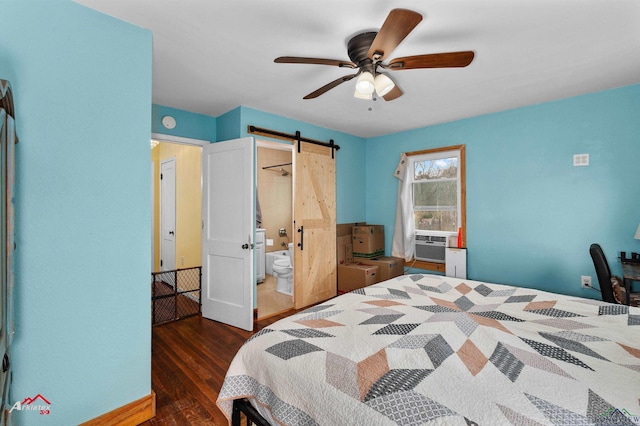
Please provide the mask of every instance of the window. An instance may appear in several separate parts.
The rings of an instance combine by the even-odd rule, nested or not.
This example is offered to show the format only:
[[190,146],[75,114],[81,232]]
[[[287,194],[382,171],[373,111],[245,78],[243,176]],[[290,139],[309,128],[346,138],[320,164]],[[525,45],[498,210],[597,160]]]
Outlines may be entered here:
[[465,203],[464,196],[465,192],[464,145],[437,149],[407,153],[412,187],[412,203],[414,223],[416,232],[426,231],[431,234],[452,235],[458,233],[458,228],[462,229],[464,242],[465,218]]

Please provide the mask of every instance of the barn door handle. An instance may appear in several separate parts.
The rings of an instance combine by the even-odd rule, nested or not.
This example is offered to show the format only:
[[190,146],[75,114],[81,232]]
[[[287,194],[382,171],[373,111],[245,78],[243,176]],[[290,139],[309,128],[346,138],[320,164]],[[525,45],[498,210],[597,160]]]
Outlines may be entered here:
[[302,226],[296,231],[300,233],[300,241],[297,245],[302,251],[303,249],[304,229],[304,227]]

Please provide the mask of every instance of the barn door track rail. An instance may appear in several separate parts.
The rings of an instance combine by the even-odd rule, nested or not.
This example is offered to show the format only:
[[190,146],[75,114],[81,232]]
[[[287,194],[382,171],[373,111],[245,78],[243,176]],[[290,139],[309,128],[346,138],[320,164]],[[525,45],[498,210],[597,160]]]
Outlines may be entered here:
[[334,143],[332,138],[328,143],[308,138],[302,137],[300,131],[298,131],[294,134],[290,134],[269,129],[262,128],[250,125],[248,127],[248,133],[251,134],[266,136],[272,138],[290,141],[298,143],[298,152],[300,152],[300,142],[304,142],[327,147],[331,149],[332,157],[334,159],[334,152],[340,149],[340,146]]

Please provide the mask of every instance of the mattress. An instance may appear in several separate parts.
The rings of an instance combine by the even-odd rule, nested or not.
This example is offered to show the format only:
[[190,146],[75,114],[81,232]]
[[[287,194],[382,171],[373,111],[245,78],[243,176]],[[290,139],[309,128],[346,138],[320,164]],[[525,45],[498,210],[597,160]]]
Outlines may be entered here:
[[233,399],[248,398],[274,424],[294,425],[389,424],[413,425],[434,424],[458,425],[513,424],[640,424],[640,309],[530,289],[433,275],[416,274],[402,276],[345,294],[270,325],[251,337],[237,353],[229,368],[216,404],[230,420]]

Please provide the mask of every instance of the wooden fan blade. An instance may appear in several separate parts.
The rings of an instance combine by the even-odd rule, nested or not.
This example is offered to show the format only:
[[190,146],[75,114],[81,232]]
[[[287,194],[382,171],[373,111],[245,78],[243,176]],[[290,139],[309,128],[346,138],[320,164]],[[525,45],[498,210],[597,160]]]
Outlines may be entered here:
[[419,13],[405,9],[393,9],[387,17],[380,30],[377,34],[368,52],[368,58],[375,60],[383,60],[388,57],[391,53],[417,25],[423,19]]
[[344,76],[337,79],[325,85],[311,93],[305,96],[303,99],[312,99],[317,97],[323,94],[333,88],[343,83],[352,79],[358,75],[358,73],[355,74]]
[[395,87],[389,92],[382,97],[386,101],[391,101],[403,95],[403,92],[396,84]]
[[355,64],[349,61],[328,59],[315,58],[297,57],[285,56],[283,57],[279,57],[274,60],[275,63],[282,63],[305,64],[314,64],[335,66],[353,68],[358,68]]
[[471,63],[474,57],[474,51],[462,51],[460,52],[453,52],[433,54],[428,54],[397,58],[390,61],[386,68],[393,70],[419,69],[422,68],[438,68],[461,67],[465,67]]

